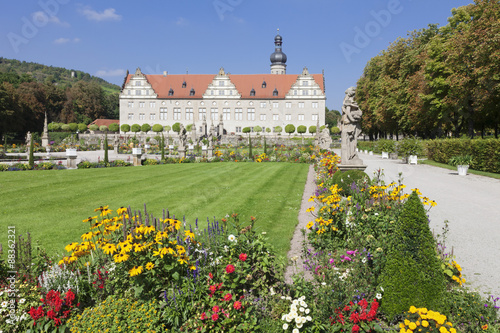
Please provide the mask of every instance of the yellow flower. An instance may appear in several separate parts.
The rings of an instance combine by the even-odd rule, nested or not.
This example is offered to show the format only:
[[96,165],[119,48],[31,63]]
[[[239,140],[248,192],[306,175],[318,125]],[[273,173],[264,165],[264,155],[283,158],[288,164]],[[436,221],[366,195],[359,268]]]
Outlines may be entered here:
[[416,313],[417,312],[417,308],[415,306],[411,306],[409,310],[410,313]]
[[182,264],[186,263],[187,265],[187,262],[188,258],[184,256],[181,256],[178,260],[180,264]]
[[185,237],[186,235],[185,241],[188,238],[192,239],[190,240],[194,239],[195,235],[192,231],[191,233],[191,230],[185,230]]
[[119,253],[113,256],[115,262],[118,263],[123,262],[129,259],[129,255],[125,253]]
[[153,269],[155,265],[156,264],[151,263],[153,262],[148,262],[146,265],[146,269],[149,270]]
[[439,328],[439,332],[442,333],[448,333],[448,329],[447,331],[446,327],[442,326]]
[[102,247],[103,252],[107,254],[112,254],[117,251],[117,249],[115,245],[110,243],[106,244]]
[[310,208],[305,211],[307,212],[313,212],[315,209],[315,207],[313,206],[311,207]]
[[79,244],[80,243],[74,242],[69,244],[65,247],[65,249],[68,253],[69,252],[73,251]]
[[314,225],[314,222],[310,221],[306,226],[307,229],[311,229]]
[[191,267],[190,265],[190,270],[196,270],[196,266],[192,265]]
[[424,320],[423,319],[421,323],[422,325],[422,326],[426,328],[426,327],[430,326],[429,325],[428,321]]
[[415,330],[417,326],[414,322],[410,322],[409,324],[409,328],[412,330]]
[[142,273],[143,271],[143,267],[141,266],[134,266],[133,268],[129,270],[130,277],[131,276],[136,276]]
[[121,207],[117,210],[117,214],[120,215],[125,214],[127,212],[127,208]]
[[488,329],[488,325],[486,324],[480,327],[484,330],[487,330]]
[[410,322],[407,318],[406,320],[405,318],[404,323],[406,326],[409,326]]
[[406,333],[406,329],[404,327],[400,329],[400,333]]
[[93,232],[88,232],[86,233],[81,236],[82,240],[90,240],[93,236],[94,235]]

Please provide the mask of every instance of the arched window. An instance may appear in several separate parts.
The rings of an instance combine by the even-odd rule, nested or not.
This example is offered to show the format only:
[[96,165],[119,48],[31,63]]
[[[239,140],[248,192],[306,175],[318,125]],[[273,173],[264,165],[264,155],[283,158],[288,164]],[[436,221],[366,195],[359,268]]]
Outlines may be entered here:
[[262,86],[262,88],[266,88],[267,84],[266,81],[263,81]]
[[174,95],[174,91],[171,87],[168,93],[168,96],[173,96]]
[[278,90],[275,88],[273,92],[273,96],[278,96]]
[[190,96],[194,96],[195,95],[195,91],[193,87],[190,91]]
[[255,96],[255,91],[252,87],[252,90],[250,92],[250,96]]
[[182,88],[186,88],[186,82],[185,80],[182,84]]

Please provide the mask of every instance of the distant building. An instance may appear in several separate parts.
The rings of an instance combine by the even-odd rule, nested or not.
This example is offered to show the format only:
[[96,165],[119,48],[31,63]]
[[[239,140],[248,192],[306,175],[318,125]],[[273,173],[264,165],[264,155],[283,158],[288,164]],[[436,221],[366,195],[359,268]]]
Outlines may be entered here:
[[180,74],[174,75],[166,73],[155,75],[145,75],[138,67],[134,74],[127,74],[120,96],[120,124],[147,124],[173,125],[178,122],[184,125],[194,124],[198,133],[203,132],[201,128],[204,119],[209,126],[213,123],[216,127],[221,119],[226,133],[242,133],[242,128],[259,126],[265,129],[280,126],[284,129],[287,124],[292,124],[296,127],[301,125],[316,126],[319,120],[320,127],[325,124],[325,91],[323,74],[310,74],[306,67],[300,75],[286,74],[287,57],[282,51],[282,37],[278,34],[275,38],[275,52],[271,54],[271,74],[237,75],[226,73],[222,67],[217,75]]
[[87,126],[88,127],[91,125],[96,125],[100,127],[100,126],[104,125],[108,127],[109,129],[109,125],[115,123],[120,124],[120,120],[112,119],[96,119]]

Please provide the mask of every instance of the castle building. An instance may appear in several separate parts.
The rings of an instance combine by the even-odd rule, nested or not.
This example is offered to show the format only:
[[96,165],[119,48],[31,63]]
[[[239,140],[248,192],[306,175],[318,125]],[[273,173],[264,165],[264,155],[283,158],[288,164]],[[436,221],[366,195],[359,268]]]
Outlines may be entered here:
[[271,54],[271,74],[261,74],[238,75],[226,73],[222,67],[216,75],[182,74],[171,75],[167,73],[152,75],[143,74],[139,68],[132,74],[128,74],[125,78],[120,97],[120,124],[139,125],[147,123],[151,125],[158,124],[165,126],[180,123],[186,126],[193,123],[198,133],[205,131],[201,127],[204,122],[217,126],[222,121],[225,134],[241,134],[243,128],[260,126],[264,132],[268,127],[272,130],[277,126],[281,126],[284,132],[285,125],[292,124],[296,127],[303,125],[307,127],[325,124],[325,90],[323,74],[310,74],[305,67],[301,74],[286,74],[286,65],[287,57],[282,50],[282,37],[278,34],[275,38],[275,52]]

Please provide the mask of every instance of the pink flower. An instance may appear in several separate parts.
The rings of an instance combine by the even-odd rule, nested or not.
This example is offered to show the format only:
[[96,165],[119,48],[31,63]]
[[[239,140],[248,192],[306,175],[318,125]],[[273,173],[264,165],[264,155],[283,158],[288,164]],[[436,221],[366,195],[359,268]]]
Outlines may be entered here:
[[360,329],[361,328],[357,325],[354,325],[352,328],[352,333],[358,333]]
[[229,293],[227,293],[224,297],[224,301],[228,301],[232,300],[232,295]]
[[239,260],[242,261],[246,261],[247,257],[247,254],[243,253],[239,255]]
[[212,311],[215,313],[219,312],[220,309],[219,306],[215,305],[214,307],[213,305]]
[[217,313],[214,313],[211,317],[212,321],[217,321],[217,320],[219,317]]
[[241,303],[240,301],[235,301],[233,305],[233,308],[237,310],[241,309],[242,304]]
[[226,273],[230,274],[234,272],[235,271],[235,267],[232,265],[230,264],[226,266]]
[[204,311],[201,315],[201,319],[202,321],[206,319],[207,319],[206,313]]

